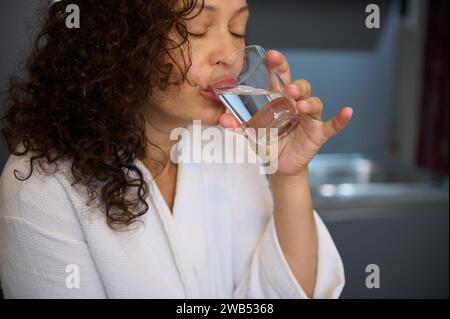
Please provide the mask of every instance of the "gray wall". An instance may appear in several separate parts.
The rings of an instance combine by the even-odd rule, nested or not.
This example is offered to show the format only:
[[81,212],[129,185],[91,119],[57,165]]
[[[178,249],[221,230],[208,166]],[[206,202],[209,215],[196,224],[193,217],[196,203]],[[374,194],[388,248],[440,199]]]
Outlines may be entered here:
[[321,153],[360,152],[384,156],[388,154],[393,129],[393,119],[395,108],[393,101],[393,94],[396,83],[396,48],[400,16],[398,1],[374,1],[381,6],[381,28],[368,30],[365,26],[365,6],[371,2],[352,0],[305,0],[299,1],[279,0],[275,11],[273,1],[260,0],[251,2],[254,6],[249,28],[251,41],[267,47],[277,49],[285,53],[291,64],[293,78],[304,78],[311,82],[314,95],[319,96],[325,103],[325,120],[335,115],[342,106],[350,106],[354,107],[354,116],[350,124],[343,133],[328,142],[322,149]]
[[[13,1],[0,1],[0,91],[3,93],[7,88],[8,79],[11,74],[19,74],[22,70],[20,63],[26,55],[30,46],[30,41],[35,31],[35,27],[37,22],[36,15],[36,9],[45,1],[39,0],[17,0]],[[0,172],[3,167],[8,155],[7,156],[6,146],[2,138],[0,138]],[[0,107],[0,114],[3,114],[3,102]],[[5,95],[1,94],[2,102]]]

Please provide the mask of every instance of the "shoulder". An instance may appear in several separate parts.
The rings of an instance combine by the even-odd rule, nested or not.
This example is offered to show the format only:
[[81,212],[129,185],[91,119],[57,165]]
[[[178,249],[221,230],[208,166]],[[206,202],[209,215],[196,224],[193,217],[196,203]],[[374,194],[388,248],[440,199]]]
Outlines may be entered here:
[[33,169],[30,176],[30,161],[31,155],[19,156],[10,155],[0,177],[0,219],[5,218],[9,220],[20,220],[44,228],[72,225],[77,220],[70,192],[75,192],[71,188],[67,173],[70,169],[67,161],[59,161],[56,166],[52,164],[51,166],[43,165],[45,171],[40,167],[37,162],[33,163]]

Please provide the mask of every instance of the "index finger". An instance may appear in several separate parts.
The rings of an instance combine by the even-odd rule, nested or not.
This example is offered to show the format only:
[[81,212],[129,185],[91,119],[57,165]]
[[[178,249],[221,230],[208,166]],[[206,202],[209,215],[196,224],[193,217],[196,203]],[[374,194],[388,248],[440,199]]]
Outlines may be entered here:
[[269,50],[267,54],[266,63],[268,68],[273,70],[277,72],[286,85],[290,84],[291,82],[291,78],[290,67],[288,62],[286,58],[281,52],[274,50]]

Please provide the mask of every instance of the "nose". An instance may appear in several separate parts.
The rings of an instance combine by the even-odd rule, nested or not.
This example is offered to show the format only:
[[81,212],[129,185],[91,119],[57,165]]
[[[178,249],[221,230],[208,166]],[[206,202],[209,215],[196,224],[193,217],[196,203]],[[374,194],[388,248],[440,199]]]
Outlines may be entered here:
[[215,50],[211,56],[211,60],[210,62],[212,66],[214,66],[218,65],[223,62],[224,63],[226,63],[225,58],[228,56],[238,48],[234,46],[233,47],[229,47],[227,48],[222,45],[216,49]]
[[210,64],[213,66],[220,64],[223,60],[233,52],[243,46],[241,44],[240,47],[238,41],[237,41],[228,35],[219,38],[221,39],[211,53],[210,58]]

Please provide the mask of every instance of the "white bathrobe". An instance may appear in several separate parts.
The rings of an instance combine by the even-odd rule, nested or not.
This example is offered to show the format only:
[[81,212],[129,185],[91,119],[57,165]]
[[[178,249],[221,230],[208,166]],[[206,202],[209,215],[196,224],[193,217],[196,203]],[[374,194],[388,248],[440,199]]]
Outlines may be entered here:
[[[0,279],[5,298],[308,298],[289,267],[280,247],[274,224],[273,202],[267,177],[259,173],[259,164],[238,164],[179,163],[174,207],[172,214],[149,171],[137,158],[134,162],[141,170],[150,187],[147,199],[149,210],[141,219],[142,223],[127,231],[114,231],[108,227],[104,215],[98,207],[86,205],[88,197],[84,187],[71,185],[70,164],[60,161],[56,174],[46,175],[35,168],[32,176],[24,182],[17,180],[12,173],[16,169],[26,176],[28,172],[29,157],[10,156],[2,173],[0,181]],[[344,272],[341,258],[329,233],[315,210],[314,212],[318,235],[318,267],[314,298],[338,298],[344,285]]]

